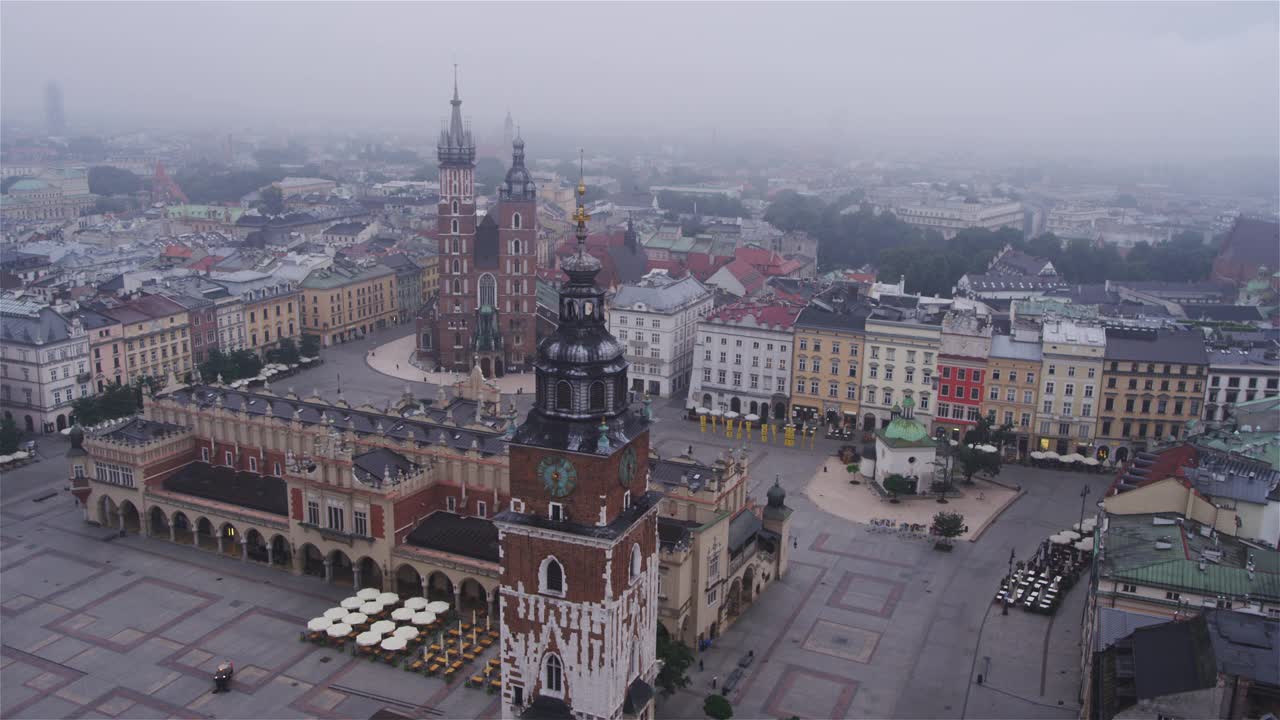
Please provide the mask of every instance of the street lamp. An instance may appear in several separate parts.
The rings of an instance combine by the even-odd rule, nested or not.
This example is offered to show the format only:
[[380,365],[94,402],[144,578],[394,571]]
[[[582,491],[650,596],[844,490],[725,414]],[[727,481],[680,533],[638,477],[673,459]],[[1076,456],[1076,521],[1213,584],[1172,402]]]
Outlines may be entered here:
[[1015,557],[1015,549],[1011,548],[1008,564],[1008,573],[1006,578],[1005,589],[1003,600],[1002,615],[1008,616],[1009,601],[1010,597],[1013,591],[1013,583],[1012,576]]
[[1083,517],[1087,498],[1090,492],[1090,487],[1086,484],[1081,491],[1081,504],[1080,521],[1079,528],[1083,534]]

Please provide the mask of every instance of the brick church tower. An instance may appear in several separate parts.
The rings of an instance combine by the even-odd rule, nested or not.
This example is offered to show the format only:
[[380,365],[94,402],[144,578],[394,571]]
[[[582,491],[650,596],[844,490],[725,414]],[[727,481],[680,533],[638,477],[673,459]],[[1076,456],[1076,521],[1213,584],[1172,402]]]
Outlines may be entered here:
[[440,255],[439,266],[440,285],[434,336],[438,365],[466,371],[471,365],[472,330],[474,326],[474,303],[469,301],[476,289],[469,277],[472,262],[470,254],[474,250],[477,225],[474,179],[476,149],[470,130],[464,126],[455,70],[455,78],[449,127],[441,130],[438,147],[440,198],[438,206],[437,235]]
[[568,279],[559,293],[560,328],[537,347],[535,405],[509,444],[511,508],[497,517],[502,569],[500,598],[503,717],[574,718],[652,718],[658,600],[658,493],[647,491],[649,415],[629,408],[625,348],[607,331],[603,291],[594,283],[601,264],[585,250],[587,216],[580,199],[586,188],[580,183],[577,222],[578,253],[561,263]]
[[440,290],[435,304],[431,342],[420,340],[420,354],[434,355],[439,367],[465,373],[477,363],[486,377],[502,376],[505,372],[524,368],[532,361],[536,344],[536,253],[537,219],[536,187],[524,163],[524,142],[518,135],[512,142],[512,164],[498,192],[497,206],[481,219],[477,215],[474,179],[476,148],[470,131],[463,122],[456,78],[451,117],[438,142],[440,196],[437,231],[440,259]]

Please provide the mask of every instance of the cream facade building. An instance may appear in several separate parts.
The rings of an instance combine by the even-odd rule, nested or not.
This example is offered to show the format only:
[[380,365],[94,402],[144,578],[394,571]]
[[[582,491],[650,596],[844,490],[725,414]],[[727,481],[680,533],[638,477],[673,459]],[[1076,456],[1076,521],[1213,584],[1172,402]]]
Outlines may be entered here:
[[863,392],[861,407],[864,429],[887,427],[893,417],[892,408],[907,397],[913,398],[915,419],[927,427],[932,426],[936,404],[935,387],[938,359],[941,346],[941,313],[930,313],[916,308],[904,309],[881,305],[866,319],[862,373]]
[[1064,321],[1048,321],[1043,325],[1041,346],[1042,356],[1036,421],[1037,451],[1054,451],[1061,455],[1076,453],[1089,457],[1096,452],[1097,425],[1106,341],[1103,328]]

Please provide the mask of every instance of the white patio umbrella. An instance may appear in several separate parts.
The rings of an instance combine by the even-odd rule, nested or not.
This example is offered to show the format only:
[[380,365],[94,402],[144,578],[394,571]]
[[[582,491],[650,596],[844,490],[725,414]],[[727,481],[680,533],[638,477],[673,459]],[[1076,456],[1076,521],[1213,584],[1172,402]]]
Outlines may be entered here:
[[368,601],[376,600],[380,594],[380,591],[375,588],[365,588],[360,590],[356,594],[356,596],[363,600]]
[[356,612],[346,615],[342,620],[343,623],[354,626],[363,624],[368,621],[368,617],[363,613]]
[[1092,466],[1096,466],[1100,464],[1100,461],[1095,458],[1091,457],[1086,457],[1081,461],[1083,465]]
[[427,599],[423,597],[410,597],[403,603],[403,607],[416,611],[420,611],[425,609],[428,603]]
[[1047,451],[1043,453],[1043,457],[1046,459],[1056,460],[1060,459],[1059,454],[1054,451]]
[[357,635],[356,640],[357,645],[366,647],[378,644],[381,640],[381,635],[373,632],[366,631]]
[[1069,454],[1059,458],[1059,461],[1065,464],[1072,464],[1077,462],[1077,456],[1073,454]]
[[392,636],[406,640],[410,640],[418,636],[419,632],[418,629],[411,626],[403,626],[396,628]]
[[344,623],[336,623],[327,628],[326,632],[331,637],[337,638],[344,637],[351,633],[352,627]]
[[710,412],[708,408],[702,407],[698,407],[695,412],[699,415],[706,415]]
[[432,601],[427,604],[425,610],[439,615],[448,611],[450,607],[449,603],[442,601]]
[[393,632],[396,624],[388,620],[381,620],[372,624],[370,631],[383,635]]
[[1094,538],[1092,536],[1081,539],[1073,545],[1078,550],[1092,553],[1094,545]]
[[10,455],[0,455],[0,464],[6,464],[13,461],[13,457]]
[[710,412],[711,416],[719,417],[725,415],[724,411],[717,409],[715,409]]
[[739,413],[732,411],[728,411],[724,413],[724,417],[728,419],[735,419],[739,417]]
[[343,608],[350,610],[358,609],[364,602],[361,598],[353,596],[343,599],[340,604]]
[[753,413],[746,415],[744,419],[748,422],[754,423],[759,421],[759,415]]
[[1081,538],[1081,534],[1073,530],[1065,530],[1058,534],[1073,541]]
[[429,625],[435,621],[436,615],[430,612],[422,611],[422,612],[415,613],[411,619],[412,624],[422,626]]
[[22,460],[28,458],[28,452],[19,450],[10,456],[14,460]]
[[380,593],[377,599],[381,604],[385,605],[396,604],[400,601],[398,594],[391,592]]
[[368,615],[376,615],[382,612],[383,608],[383,604],[376,602],[366,602],[359,606],[359,611]]
[[1054,544],[1065,545],[1070,543],[1071,539],[1061,534],[1057,534],[1050,536],[1049,540]]
[[335,622],[339,621],[348,614],[348,610],[341,607],[329,608],[324,612],[323,616],[328,619]]
[[1082,532],[1093,532],[1096,528],[1097,524],[1097,520],[1095,517],[1091,517],[1084,520]]
[[1034,451],[1030,453],[1030,457],[1033,459],[1039,460],[1044,458],[1044,452]]
[[410,621],[414,614],[414,611],[407,608],[398,608],[392,611],[391,618],[396,621],[403,622]]
[[382,649],[393,652],[399,651],[405,648],[407,643],[404,639],[392,636],[382,640],[380,646]]
[[307,622],[307,629],[312,632],[319,632],[327,630],[332,625],[332,621],[324,617],[316,617]]

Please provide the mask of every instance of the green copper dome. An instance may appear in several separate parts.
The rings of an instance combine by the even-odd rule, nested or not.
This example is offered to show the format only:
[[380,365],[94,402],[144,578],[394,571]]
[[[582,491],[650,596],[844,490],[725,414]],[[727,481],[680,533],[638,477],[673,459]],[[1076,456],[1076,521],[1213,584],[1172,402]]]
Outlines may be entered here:
[[913,418],[899,416],[892,420],[883,432],[885,438],[891,440],[898,440],[910,442],[922,441],[928,437],[928,432],[924,425]]

